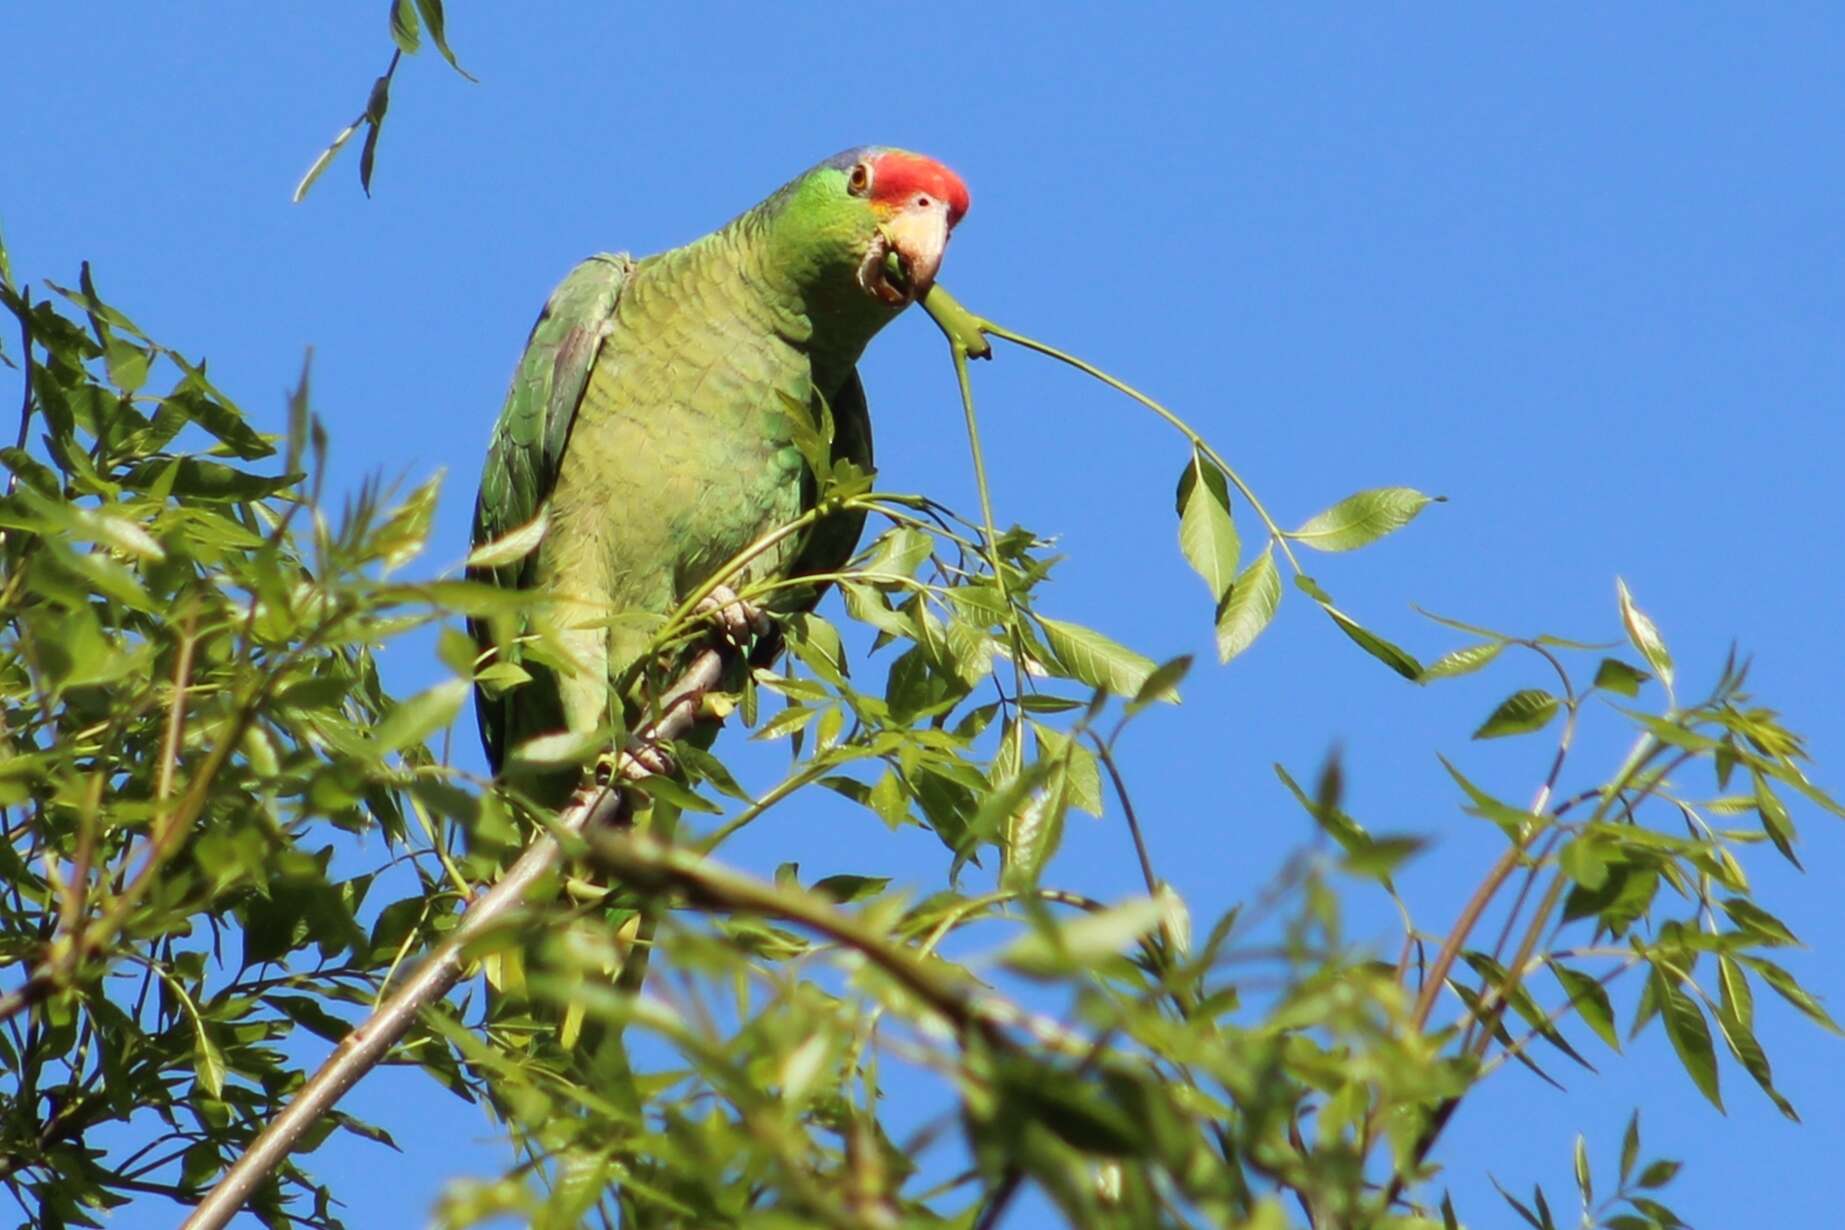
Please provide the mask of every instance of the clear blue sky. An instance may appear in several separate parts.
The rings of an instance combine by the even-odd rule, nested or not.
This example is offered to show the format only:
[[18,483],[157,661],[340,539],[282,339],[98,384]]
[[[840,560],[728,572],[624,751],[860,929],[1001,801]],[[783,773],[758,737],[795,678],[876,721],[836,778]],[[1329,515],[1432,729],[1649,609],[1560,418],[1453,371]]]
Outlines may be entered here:
[[[1838,629],[1845,624],[1838,466],[1845,381],[1845,11],[1835,5],[1654,6],[1316,13],[1084,5],[514,5],[455,0],[448,31],[474,86],[426,52],[401,70],[370,202],[358,194],[350,154],[300,207],[287,195],[311,157],[355,111],[388,55],[383,6],[9,5],[1,15],[0,217],[19,277],[70,280],[87,257],[103,292],[169,345],[211,358],[215,380],[271,429],[307,345],[344,488],[366,474],[451,474],[430,567],[459,560],[484,438],[532,315],[568,265],[596,249],[656,250],[703,234],[823,155],[863,141],[932,152],[963,172],[974,196],[943,280],[977,310],[1094,358],[1194,418],[1289,523],[1360,487],[1401,483],[1450,497],[1390,543],[1316,567],[1341,603],[1427,659],[1455,642],[1409,603],[1516,630],[1612,639],[1617,573],[1662,626],[1690,689],[1709,682],[1733,638],[1755,654],[1754,691],[1812,738],[1825,784],[1845,784]],[[1257,648],[1230,668],[1196,672],[1182,708],[1145,722],[1126,752],[1156,858],[1203,918],[1258,889],[1309,831],[1267,767],[1277,759],[1309,774],[1334,741],[1345,748],[1351,810],[1373,829],[1431,833],[1436,847],[1401,878],[1426,927],[1444,928],[1499,838],[1458,813],[1437,749],[1515,798],[1541,777],[1544,748],[1470,745],[1467,735],[1502,694],[1542,682],[1534,666],[1418,690],[1361,656],[1295,594]],[[1702,1227],[1831,1224],[1845,1120],[1845,1050],[1762,996],[1760,1034],[1807,1125],[1788,1125],[1725,1057],[1726,1118],[1693,1091],[1656,1033],[1559,1094],[1514,1070],[1465,1108],[1439,1153],[1475,1227],[1511,1224],[1483,1172],[1567,1206],[1573,1130],[1610,1165],[1630,1106],[1644,1101],[1649,1148],[1689,1162],[1671,1203]],[[1184,451],[1129,403],[1017,351],[976,371],[1000,515],[1060,536],[1066,554],[1048,612],[1087,621],[1157,657],[1210,651],[1204,591],[1177,554],[1170,494]],[[416,1224],[445,1176],[495,1166],[484,1118],[401,1070],[373,1076],[351,1108],[390,1127],[407,1153],[332,1142],[311,1159],[355,1205],[352,1225]],[[919,315],[889,329],[865,360],[885,485],[975,504],[951,380],[937,333]],[[1836,1008],[1845,1004],[1844,832],[1807,810],[1802,879],[1767,855],[1747,864],[1765,901],[1814,947],[1788,963]],[[939,845],[894,840],[862,815],[788,815],[741,852],[763,866],[798,857],[808,875],[908,863],[926,884],[947,868]],[[1073,825],[1060,879],[1104,896],[1134,890],[1124,836],[1113,822]],[[433,657],[408,645],[389,664],[400,691],[435,677]],[[1605,771],[1621,748],[1589,739],[1583,771]],[[1388,913],[1363,909],[1360,931],[1388,943]]]

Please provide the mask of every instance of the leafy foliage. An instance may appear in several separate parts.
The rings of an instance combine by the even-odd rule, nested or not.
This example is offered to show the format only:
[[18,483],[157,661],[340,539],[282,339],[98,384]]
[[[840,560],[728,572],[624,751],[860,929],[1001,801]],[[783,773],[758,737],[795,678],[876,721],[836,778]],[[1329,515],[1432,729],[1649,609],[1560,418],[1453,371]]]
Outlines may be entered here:
[[[1446,931],[1417,921],[1456,903],[1404,901],[1393,878],[1425,836],[1373,831],[1346,809],[1342,766],[1278,778],[1325,839],[1293,857],[1257,901],[1196,921],[1153,866],[1114,749],[1132,723],[1167,719],[1191,661],[1155,662],[1053,607],[1047,542],[839,469],[814,474],[823,504],[871,513],[878,532],[834,582],[874,651],[854,656],[842,622],[811,614],[786,620],[782,663],[743,674],[712,710],[790,755],[781,781],[748,791],[700,738],[676,746],[677,775],[646,780],[637,823],[568,839],[566,868],[467,947],[479,975],[423,1015],[391,1057],[494,1109],[521,1152],[506,1174],[453,1184],[436,1216],[454,1228],[509,1214],[541,1226],[995,1226],[1027,1184],[1076,1226],[1323,1226],[1458,1226],[1431,1157],[1457,1105],[1509,1060],[1539,1071],[1656,1027],[1711,1102],[1741,1075],[1792,1118],[1754,1028],[1761,987],[1834,1033],[1828,1012],[1772,956],[1798,940],[1753,892],[1744,859],[1795,856],[1797,809],[1841,810],[1810,778],[1804,742],[1746,693],[1746,665],[1729,661],[1704,699],[1680,704],[1665,638],[1622,583],[1612,613],[1646,670],[1593,646],[1439,620],[1469,639],[1426,665],[1337,606],[1293,551],[1357,549],[1404,525],[1430,501],[1405,487],[1361,492],[1284,531],[1225,457],[1175,415],[1094,367],[943,301],[932,303],[960,368],[997,338],[1079,366],[1163,416],[1187,442],[1176,498],[1180,555],[1205,579],[1221,658],[1234,660],[1279,613],[1282,570],[1367,656],[1424,685],[1494,668],[1513,690],[1473,734],[1532,748],[1533,802],[1517,806],[1449,760],[1460,814],[1492,822],[1505,842]],[[0,508],[0,859],[0,1176],[35,1226],[91,1225],[130,1201],[196,1201],[310,1078],[293,1056],[345,1038],[547,823],[511,787],[468,781],[431,750],[478,676],[456,615],[494,616],[509,599],[459,580],[412,581],[439,489],[361,490],[333,515],[317,485],[327,447],[303,372],[280,437],[264,436],[196,363],[154,342],[101,296],[88,270],[48,301],[4,278],[0,300],[20,327],[25,406]],[[927,831],[952,855],[947,883],[924,886],[903,866],[821,877],[744,875],[721,860],[736,833],[819,792],[850,799],[868,824]],[[1658,1198],[1679,1164],[1641,1160],[1638,1116],[1599,1181],[1580,1137],[1572,1158],[1583,1222],[1616,1230],[1683,1224]],[[1120,824],[1146,883],[1126,901],[1093,901],[1058,885],[1058,849],[1072,811]],[[312,1146],[339,1129],[391,1146],[389,1131],[334,1111],[255,1195],[265,1225],[338,1226],[333,1193],[309,1172]],[[403,701],[383,692],[374,657],[387,641],[430,627],[453,677]],[[1392,960],[1348,939],[1342,920],[1352,892],[1394,898],[1405,927]],[[1579,774],[1578,725],[1592,706],[1627,724],[1633,742],[1609,774]],[[398,47],[443,43],[439,4],[395,2]],[[939,1114],[889,1104],[893,1068],[920,1070],[939,1094]],[[700,639],[695,595],[656,634],[668,655]],[[1500,1190],[1524,1224],[1557,1224],[1547,1196]],[[482,549],[512,559],[537,537],[530,526]],[[801,423],[811,457],[830,457],[825,421]]]

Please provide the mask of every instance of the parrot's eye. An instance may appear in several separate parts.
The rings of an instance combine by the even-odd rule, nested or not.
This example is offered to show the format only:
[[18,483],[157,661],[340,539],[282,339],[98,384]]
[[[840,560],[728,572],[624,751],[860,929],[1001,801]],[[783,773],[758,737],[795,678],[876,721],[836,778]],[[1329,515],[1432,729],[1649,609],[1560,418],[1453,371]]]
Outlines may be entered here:
[[868,194],[872,183],[872,171],[869,164],[861,161],[855,164],[850,171],[848,179],[848,191],[854,196],[864,196]]

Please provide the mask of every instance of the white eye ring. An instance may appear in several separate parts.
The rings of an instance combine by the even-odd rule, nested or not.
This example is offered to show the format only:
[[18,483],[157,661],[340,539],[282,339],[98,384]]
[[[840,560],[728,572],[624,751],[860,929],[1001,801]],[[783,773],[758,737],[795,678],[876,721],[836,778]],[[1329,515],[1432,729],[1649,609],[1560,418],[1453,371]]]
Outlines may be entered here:
[[848,192],[855,196],[866,196],[870,192],[873,179],[873,172],[869,163],[861,161],[853,165],[848,177]]

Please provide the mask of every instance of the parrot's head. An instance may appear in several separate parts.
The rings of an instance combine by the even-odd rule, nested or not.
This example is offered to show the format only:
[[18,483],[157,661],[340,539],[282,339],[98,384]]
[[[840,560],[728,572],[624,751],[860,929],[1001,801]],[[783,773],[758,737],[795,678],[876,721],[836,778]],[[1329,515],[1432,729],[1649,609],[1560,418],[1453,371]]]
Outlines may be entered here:
[[889,309],[901,309],[927,293],[937,274],[951,233],[969,207],[969,191],[959,176],[942,164],[918,153],[886,147],[860,147],[834,155],[794,183],[790,205],[803,224],[799,229],[813,273],[821,278],[849,275],[858,290]]

